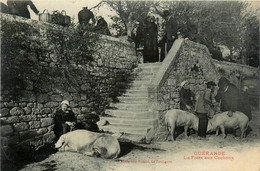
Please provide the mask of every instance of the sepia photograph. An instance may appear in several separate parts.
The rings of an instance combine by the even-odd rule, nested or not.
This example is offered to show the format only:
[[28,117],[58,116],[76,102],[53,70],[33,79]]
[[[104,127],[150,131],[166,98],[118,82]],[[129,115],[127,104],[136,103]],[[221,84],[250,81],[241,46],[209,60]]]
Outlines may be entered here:
[[1,0],[0,13],[1,89],[0,94],[1,160],[1,171],[8,171],[149,171],[260,171],[260,1],[242,0],[64,0]]

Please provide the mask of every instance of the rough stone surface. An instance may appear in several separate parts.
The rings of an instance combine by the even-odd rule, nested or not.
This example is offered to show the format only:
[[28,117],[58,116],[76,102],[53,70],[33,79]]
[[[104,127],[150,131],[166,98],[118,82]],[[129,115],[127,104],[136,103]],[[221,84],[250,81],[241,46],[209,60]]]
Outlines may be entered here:
[[[1,96],[1,111],[2,121],[7,125],[2,125],[5,135],[13,135],[8,138],[19,137],[14,139],[14,144],[18,143],[29,142],[36,147],[52,141],[54,137],[53,130],[53,112],[58,109],[62,100],[69,100],[75,114],[81,116],[81,112],[90,113],[94,111],[101,113],[110,100],[111,91],[118,90],[118,83],[126,81],[132,77],[132,71],[137,65],[137,59],[133,45],[125,41],[107,36],[101,36],[96,44],[100,46],[93,56],[93,61],[88,64],[77,64],[71,59],[71,69],[79,71],[82,74],[86,75],[86,79],[79,79],[75,85],[70,87],[64,87],[62,77],[53,79],[49,79],[45,76],[51,72],[50,68],[59,66],[58,54],[52,50],[55,48],[54,43],[47,39],[46,34],[46,30],[52,29],[57,30],[71,34],[72,32],[70,29],[57,26],[52,24],[40,23],[38,21],[30,20],[5,14],[0,14],[1,21],[16,22],[25,23],[30,25],[37,30],[41,30],[40,34],[37,38],[41,45],[45,45],[49,50],[49,54],[41,54],[38,56],[34,51],[27,54],[32,63],[36,63],[39,69],[44,68],[46,73],[41,73],[41,84],[36,95],[33,89],[34,83],[38,78],[32,75],[28,75],[25,81],[28,86],[23,90],[21,90],[22,97],[17,101],[10,100],[8,90],[3,90]],[[40,136],[43,141],[39,141],[34,135]],[[39,71],[32,70],[33,74]]]
[[30,129],[29,128],[29,124],[25,122],[20,122],[22,123],[17,123],[13,124],[14,128],[15,131],[18,132],[26,130]]
[[39,121],[33,121],[29,122],[29,124],[31,129],[40,128],[41,126],[41,122]]
[[54,123],[54,119],[52,118],[45,118],[41,119],[41,127],[46,127],[52,125]]
[[24,114],[24,110],[22,108],[18,107],[15,107],[10,110],[10,115],[23,115]]
[[7,108],[2,108],[1,111],[1,116],[8,116],[9,114],[9,109]]
[[1,126],[1,136],[3,137],[9,135],[11,135],[14,131],[11,125],[5,125]]

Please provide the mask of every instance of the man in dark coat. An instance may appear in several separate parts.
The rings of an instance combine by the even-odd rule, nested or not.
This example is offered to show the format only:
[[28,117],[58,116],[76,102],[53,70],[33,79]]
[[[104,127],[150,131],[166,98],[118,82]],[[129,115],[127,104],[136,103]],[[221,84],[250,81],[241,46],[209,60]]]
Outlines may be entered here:
[[78,17],[79,22],[81,25],[85,25],[89,24],[90,18],[94,24],[95,22],[95,20],[93,12],[88,9],[88,7],[83,7],[83,8],[80,12],[79,10]]
[[61,109],[56,112],[54,116],[54,132],[56,136],[56,140],[58,140],[60,136],[66,133],[71,131],[75,126],[76,122],[76,118],[74,114],[70,109],[69,111],[69,102],[66,100],[65,100],[61,102]]
[[111,34],[108,28],[108,25],[104,18],[100,16],[97,22],[97,26],[96,24],[94,31],[95,30],[96,33],[98,33],[106,35],[111,36]]
[[155,25],[155,21],[154,17],[149,16],[145,19],[144,26],[144,50],[143,54],[144,62],[155,62],[159,61],[159,55],[157,43],[158,29],[156,23]]
[[30,14],[27,7],[29,4],[30,8],[34,11],[34,13],[38,15],[39,12],[36,7],[31,0],[7,0],[7,4],[9,8],[10,12],[10,14],[21,16],[27,18],[31,19],[30,18]]
[[219,89],[215,98],[217,102],[220,102],[220,110],[224,112],[229,110],[228,115],[231,116],[234,114],[231,112],[239,111],[239,91],[237,87],[233,84],[226,78],[225,77],[221,77],[218,83]]
[[188,81],[184,81],[181,83],[180,98],[180,109],[183,110],[187,111],[191,110],[191,109],[193,105],[193,94],[191,90],[189,89],[189,85]]
[[177,22],[176,18],[172,16],[168,10],[167,10],[163,12],[163,14],[166,19],[166,41],[167,45],[166,49],[168,53],[171,48],[174,42],[177,38],[177,34],[178,30],[177,26]]

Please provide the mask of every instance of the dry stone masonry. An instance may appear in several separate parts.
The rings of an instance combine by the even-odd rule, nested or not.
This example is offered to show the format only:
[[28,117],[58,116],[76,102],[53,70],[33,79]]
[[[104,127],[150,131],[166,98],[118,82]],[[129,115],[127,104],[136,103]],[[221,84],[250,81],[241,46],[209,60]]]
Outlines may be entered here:
[[[137,59],[133,45],[127,42],[108,36],[100,35],[95,43],[99,46],[93,55],[93,60],[83,66],[73,61],[69,61],[71,67],[69,69],[78,71],[79,75],[84,75],[84,79],[76,75],[72,79],[77,79],[77,84],[67,87],[63,85],[63,77],[48,78],[49,72],[51,72],[51,68],[60,64],[57,58],[59,54],[56,52],[60,49],[53,49],[55,42],[47,39],[46,34],[47,30],[55,30],[65,34],[72,34],[71,28],[65,28],[56,25],[30,20],[24,18],[5,14],[1,14],[1,21],[12,24],[13,22],[26,23],[36,30],[40,30],[41,35],[38,37],[31,37],[31,39],[38,39],[40,44],[49,48],[49,53],[38,56],[32,52],[27,54],[32,63],[37,64],[42,73],[37,79],[41,79],[42,83],[35,93],[34,88],[36,83],[34,77],[28,75],[25,81],[28,83],[24,90],[21,91],[22,96],[17,100],[10,99],[8,87],[1,90],[1,138],[7,138],[10,146],[21,146],[28,145],[37,148],[47,143],[52,143],[55,137],[53,130],[54,123],[53,115],[59,106],[61,101],[65,99],[70,101],[71,107],[79,122],[85,119],[85,115],[94,111],[98,114],[101,115],[112,100],[119,94],[118,90],[123,88],[123,83],[132,77],[132,71],[137,65]],[[32,70],[32,72],[37,72],[37,70]]]

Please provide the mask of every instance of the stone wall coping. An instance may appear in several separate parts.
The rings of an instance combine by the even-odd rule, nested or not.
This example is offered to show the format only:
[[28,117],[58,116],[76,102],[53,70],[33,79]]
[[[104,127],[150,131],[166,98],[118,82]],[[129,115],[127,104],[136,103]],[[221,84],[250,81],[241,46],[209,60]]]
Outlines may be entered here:
[[257,71],[260,70],[256,67],[254,67],[250,66],[237,63],[234,63],[226,61],[219,61],[215,59],[211,59],[213,60],[215,64],[220,65],[225,65],[232,66],[236,65],[237,67],[241,67]]
[[[22,23],[33,24],[40,25],[44,25],[51,28],[55,29],[74,30],[71,28],[65,27],[55,24],[44,22],[36,20],[26,18],[9,14],[1,13],[0,11],[0,15],[3,21],[3,19],[10,21],[17,21]],[[124,44],[128,46],[134,47],[134,45],[126,40],[124,40],[114,37],[100,34],[100,38],[103,39],[120,43]]]
[[166,74],[170,69],[171,67],[169,66],[173,65],[174,62],[178,52],[179,52],[181,46],[184,41],[184,39],[177,39],[174,43],[172,47],[168,53],[167,56],[162,63],[162,64],[156,75],[156,77],[154,77],[149,88],[155,88],[159,86],[163,81],[166,76]]

